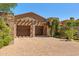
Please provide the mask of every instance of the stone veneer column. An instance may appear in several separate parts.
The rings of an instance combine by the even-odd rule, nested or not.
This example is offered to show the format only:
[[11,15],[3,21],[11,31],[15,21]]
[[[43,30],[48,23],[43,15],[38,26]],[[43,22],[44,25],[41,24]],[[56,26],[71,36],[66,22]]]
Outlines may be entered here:
[[35,25],[33,25],[33,37],[35,37]]
[[33,37],[32,30],[33,32],[32,28],[33,28],[31,24],[30,29],[30,37]]
[[43,35],[46,36],[47,36],[47,26],[42,26],[44,27],[43,30]]
[[16,38],[16,32],[17,30],[16,29],[17,27],[15,23],[14,25],[14,38]]
[[30,32],[30,37],[35,37],[35,25],[31,25]]
[[50,36],[50,29],[47,25],[47,36],[51,37]]
[[31,37],[35,37],[35,22],[33,18],[32,21],[33,19],[32,24],[30,30],[30,35]]

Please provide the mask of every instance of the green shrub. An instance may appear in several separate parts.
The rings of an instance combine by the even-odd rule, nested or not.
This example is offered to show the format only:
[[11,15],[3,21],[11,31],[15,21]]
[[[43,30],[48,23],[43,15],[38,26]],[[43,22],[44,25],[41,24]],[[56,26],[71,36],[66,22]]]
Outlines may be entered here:
[[5,46],[9,44],[11,42],[12,38],[9,36],[5,36],[5,38],[3,40],[3,45]]
[[55,33],[54,37],[57,38],[63,39],[67,39],[67,37],[63,31],[62,31]]
[[4,19],[0,19],[0,48],[2,48],[2,47],[7,45],[11,42],[12,38],[11,34],[10,36],[11,30],[6,24],[4,21]]
[[4,46],[3,41],[4,40],[0,39],[0,48],[2,48]]
[[74,39],[75,36],[74,36],[77,32],[77,30],[73,29],[74,30],[70,29],[68,30],[66,30],[65,33],[68,38],[69,41],[70,39],[70,41]]

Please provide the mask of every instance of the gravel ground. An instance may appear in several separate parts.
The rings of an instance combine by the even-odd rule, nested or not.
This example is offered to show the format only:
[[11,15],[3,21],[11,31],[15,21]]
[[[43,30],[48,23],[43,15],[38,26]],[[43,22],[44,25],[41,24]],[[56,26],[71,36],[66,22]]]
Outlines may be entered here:
[[0,55],[3,56],[78,56],[79,54],[79,42],[75,42],[65,41],[55,38],[47,37],[34,37],[32,38],[17,38],[14,40],[14,44],[11,44],[0,49]]

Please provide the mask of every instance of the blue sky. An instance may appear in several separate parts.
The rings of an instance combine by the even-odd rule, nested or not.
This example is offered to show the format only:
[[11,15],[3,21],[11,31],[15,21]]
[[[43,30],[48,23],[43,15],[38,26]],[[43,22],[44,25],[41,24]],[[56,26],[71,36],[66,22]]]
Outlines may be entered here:
[[14,15],[21,14],[29,12],[33,12],[46,18],[51,17],[59,17],[61,21],[62,20],[67,19],[70,17],[72,17],[79,18],[79,4],[75,3],[76,4],[72,3],[74,4],[68,3],[70,4],[64,3],[19,3],[15,9],[12,11],[16,14]]

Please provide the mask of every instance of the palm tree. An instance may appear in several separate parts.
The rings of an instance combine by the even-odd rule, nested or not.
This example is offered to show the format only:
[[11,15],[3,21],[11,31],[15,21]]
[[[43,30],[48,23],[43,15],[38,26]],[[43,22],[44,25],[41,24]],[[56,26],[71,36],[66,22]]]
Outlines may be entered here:
[[48,34],[50,36],[52,36],[52,31],[53,19],[51,18],[46,19],[48,20],[48,27],[49,31]]
[[50,35],[53,36],[58,32],[59,26],[59,18],[55,17],[52,17],[48,18],[48,26],[50,29]]

